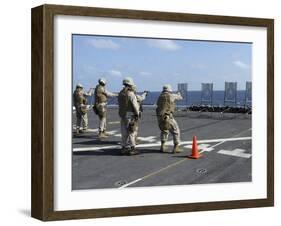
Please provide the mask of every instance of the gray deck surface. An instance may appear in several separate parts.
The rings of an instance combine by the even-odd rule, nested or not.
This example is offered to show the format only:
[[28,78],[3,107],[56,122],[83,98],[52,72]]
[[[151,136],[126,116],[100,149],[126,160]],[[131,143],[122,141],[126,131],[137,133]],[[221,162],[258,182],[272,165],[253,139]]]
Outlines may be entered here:
[[[98,117],[91,110],[88,115],[90,132],[77,135],[73,134],[72,188],[73,190],[82,189],[90,189],[128,187],[137,187],[171,185],[202,184],[209,183],[246,182],[251,182],[251,116],[240,114],[232,114],[228,113],[223,115],[219,113],[176,112],[175,117],[181,130],[182,152],[178,154],[164,153],[159,153],[160,141],[160,134],[154,109],[149,108],[145,108],[139,130],[139,139],[140,143],[138,147],[140,154],[136,156],[120,156],[120,125],[116,107],[108,109],[108,131],[112,136],[100,141],[97,137]],[[190,145],[194,134],[197,137],[199,148],[203,156],[197,160],[186,158],[191,152]],[[168,147],[168,151],[171,151],[173,147],[171,143]],[[74,113],[73,120],[75,126],[76,117]],[[170,135],[169,140],[173,139]]]

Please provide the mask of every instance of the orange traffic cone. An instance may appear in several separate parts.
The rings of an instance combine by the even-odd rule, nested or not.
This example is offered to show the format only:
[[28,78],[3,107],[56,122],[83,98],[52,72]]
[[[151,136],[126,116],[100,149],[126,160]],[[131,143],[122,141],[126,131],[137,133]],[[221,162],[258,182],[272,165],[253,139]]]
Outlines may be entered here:
[[198,149],[196,136],[193,136],[192,150],[192,154],[189,156],[188,157],[188,158],[197,159],[201,157],[203,155],[199,154],[199,153]]

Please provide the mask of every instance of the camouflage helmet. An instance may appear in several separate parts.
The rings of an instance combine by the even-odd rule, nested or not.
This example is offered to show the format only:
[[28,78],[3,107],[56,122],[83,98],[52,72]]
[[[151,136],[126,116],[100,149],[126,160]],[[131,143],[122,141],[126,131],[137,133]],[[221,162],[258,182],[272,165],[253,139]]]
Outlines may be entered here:
[[135,86],[134,85],[134,83],[132,78],[128,77],[127,77],[123,79],[123,85]]
[[76,88],[83,88],[83,85],[80,83],[79,82],[76,86]]
[[170,84],[167,84],[163,86],[163,91],[165,91],[172,92],[172,88]]
[[104,85],[106,84],[106,79],[102,78],[101,77],[98,81],[99,84]]

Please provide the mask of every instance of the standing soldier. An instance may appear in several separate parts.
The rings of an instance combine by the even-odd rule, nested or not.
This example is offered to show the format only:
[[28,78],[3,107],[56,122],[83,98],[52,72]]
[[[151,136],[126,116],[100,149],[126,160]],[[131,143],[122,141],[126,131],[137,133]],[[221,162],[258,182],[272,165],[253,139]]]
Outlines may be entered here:
[[99,132],[98,136],[99,138],[103,138],[107,137],[106,130],[106,125],[107,107],[107,103],[108,97],[113,97],[118,95],[105,90],[106,80],[102,78],[101,77],[98,81],[99,84],[96,86],[95,91],[95,99],[94,110],[95,112],[98,116],[100,121],[99,124]]
[[137,101],[137,97],[134,91],[134,83],[132,79],[133,78],[125,78],[123,81],[124,88],[120,91],[118,97],[119,111],[119,115],[121,119],[121,127],[122,143],[122,147],[121,154],[135,155],[139,153],[138,152],[135,148],[136,145],[135,140],[136,142],[137,126],[137,122],[139,118],[140,112],[139,107],[140,109],[140,107]]
[[173,140],[174,144],[173,153],[178,153],[180,152],[179,148],[180,140],[180,131],[178,125],[173,116],[173,114],[175,110],[175,101],[183,99],[180,93],[176,94],[173,94],[172,91],[171,85],[163,85],[163,90],[159,97],[157,101],[157,106],[156,111],[158,122],[159,127],[161,131],[161,146],[160,150],[161,152],[165,152],[165,143],[168,139],[169,131],[173,136]]
[[[76,86],[76,88],[73,94],[73,98],[74,104],[76,111],[76,132],[77,134],[82,133],[86,131],[88,127],[88,121],[87,110],[88,112],[87,105],[87,96],[91,96],[92,94],[93,89],[90,89],[88,93],[85,93],[83,89],[83,87],[79,82]],[[81,122],[82,124],[82,130],[81,127]]]

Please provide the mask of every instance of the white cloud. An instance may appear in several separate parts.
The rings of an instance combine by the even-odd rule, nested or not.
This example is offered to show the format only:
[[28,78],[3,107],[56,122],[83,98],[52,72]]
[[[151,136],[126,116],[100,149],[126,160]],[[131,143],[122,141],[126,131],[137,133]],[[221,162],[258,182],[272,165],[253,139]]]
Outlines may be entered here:
[[244,69],[248,69],[251,67],[249,65],[238,60],[237,60],[233,62],[237,67]]
[[120,71],[116,70],[110,70],[108,71],[110,75],[117,77],[122,77],[122,73]]
[[139,73],[139,74],[143,76],[148,76],[152,74],[150,72],[143,71]]
[[180,46],[173,41],[171,40],[148,40],[147,42],[149,46],[157,48],[164,50],[173,51],[179,50],[180,48]]
[[92,40],[88,40],[88,44],[94,47],[94,48],[107,49],[117,50],[121,47],[119,45],[111,40],[101,39],[90,39]]

